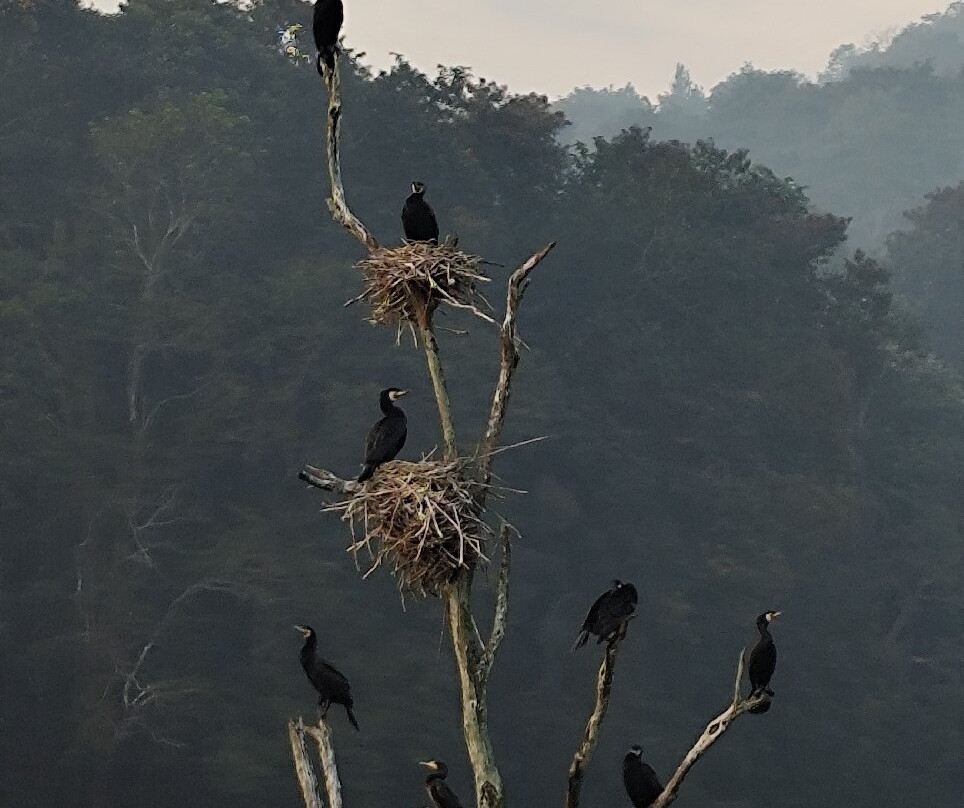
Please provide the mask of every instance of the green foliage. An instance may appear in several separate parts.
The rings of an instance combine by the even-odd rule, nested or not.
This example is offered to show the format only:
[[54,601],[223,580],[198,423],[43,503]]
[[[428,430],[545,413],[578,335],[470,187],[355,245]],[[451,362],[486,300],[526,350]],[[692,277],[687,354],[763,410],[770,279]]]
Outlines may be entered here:
[[964,281],[964,182],[957,186],[942,189],[926,196],[927,204],[906,214],[912,229],[893,233],[887,241],[888,256],[893,266],[899,289],[905,293],[922,320],[932,327],[934,344],[940,352],[960,369],[964,369]]
[[[783,109],[788,129],[808,120],[793,99],[842,98],[811,130],[872,147],[874,105],[891,110],[894,140],[907,135],[914,94],[948,90],[934,74],[866,74],[821,91],[748,70],[706,99],[682,71],[672,95],[690,115],[715,116],[740,148],[657,140],[640,127],[570,152],[556,144],[565,121],[540,95],[517,96],[458,67],[427,77],[402,60],[376,74],[351,53],[343,60],[345,177],[351,204],[387,243],[399,236],[398,214],[411,179],[425,180],[444,232],[494,262],[493,304],[512,265],[550,237],[560,244],[535,275],[520,326],[530,350],[519,369],[506,441],[549,435],[549,440],[500,455],[498,474],[531,493],[502,503],[525,537],[517,543],[509,636],[494,672],[491,722],[512,801],[536,804],[557,791],[586,706],[594,659],[564,655],[587,604],[613,575],[637,582],[642,595],[600,752],[585,786],[586,800],[615,805],[622,797],[615,763],[628,744],[642,739],[663,774],[727,691],[737,649],[753,639],[752,618],[765,608],[784,608],[775,709],[707,759],[686,783],[694,803],[895,805],[909,792],[937,805],[954,792],[961,705],[959,637],[964,413],[960,379],[921,348],[923,338],[894,304],[886,267],[862,254],[835,264],[847,221],[813,211],[803,188],[765,168],[737,109]],[[0,768],[0,803],[21,806],[236,806],[298,801],[283,738],[286,718],[315,708],[297,664],[297,622],[322,628],[324,653],[352,678],[362,735],[335,729],[348,806],[423,800],[414,761],[438,754],[451,762],[458,791],[468,794],[450,661],[439,649],[438,605],[427,601],[401,613],[393,584],[382,575],[359,582],[340,523],[319,516],[320,498],[294,482],[305,459],[352,475],[382,386],[410,387],[408,459],[439,443],[422,356],[342,303],[358,294],[357,249],[326,213],[322,131],[324,96],[316,74],[276,55],[275,27],[308,19],[310,6],[280,1],[240,11],[228,4],[135,0],[111,18],[56,0],[26,0],[0,7],[0,496]],[[481,430],[497,363],[493,332],[456,313],[440,318],[442,340],[461,441],[468,450]],[[960,189],[938,193],[889,247],[900,278],[950,273],[937,297],[951,297]],[[770,761],[747,778],[741,759]],[[888,183],[866,162],[867,182]]]

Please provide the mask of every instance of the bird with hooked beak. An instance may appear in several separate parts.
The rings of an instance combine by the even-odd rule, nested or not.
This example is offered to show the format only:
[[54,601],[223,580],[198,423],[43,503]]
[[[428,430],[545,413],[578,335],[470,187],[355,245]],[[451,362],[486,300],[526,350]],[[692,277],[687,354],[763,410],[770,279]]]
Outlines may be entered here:
[[405,237],[409,241],[423,241],[438,244],[439,228],[434,211],[424,197],[426,187],[423,182],[415,181],[411,185],[412,191],[403,206],[401,216]]
[[347,678],[325,660],[317,656],[317,634],[310,625],[294,625],[295,629],[300,632],[305,639],[305,643],[300,652],[300,661],[307,677],[319,695],[318,703],[322,710],[322,718],[326,717],[331,704],[340,704],[345,707],[349,720],[355,729],[360,730],[353,712],[353,701],[350,690],[350,684]]
[[635,808],[646,808],[651,805],[662,792],[663,788],[654,770],[642,758],[643,748],[638,745],[632,745],[623,759],[623,778],[625,790]]
[[751,688],[750,698],[764,694],[772,697],[773,693],[768,687],[776,666],[777,656],[775,645],[769,631],[769,625],[783,613],[771,610],[760,615],[756,621],[757,628],[760,634],[760,638],[749,654],[747,670]]
[[384,416],[372,426],[367,436],[365,457],[363,469],[356,482],[363,483],[373,476],[378,466],[394,459],[404,446],[407,436],[407,421],[405,413],[394,403],[400,398],[407,394],[406,390],[393,387],[380,391],[379,406]]
[[445,763],[434,759],[418,763],[430,770],[425,780],[426,790],[434,808],[462,808],[458,798],[445,781],[448,773],[448,768]]

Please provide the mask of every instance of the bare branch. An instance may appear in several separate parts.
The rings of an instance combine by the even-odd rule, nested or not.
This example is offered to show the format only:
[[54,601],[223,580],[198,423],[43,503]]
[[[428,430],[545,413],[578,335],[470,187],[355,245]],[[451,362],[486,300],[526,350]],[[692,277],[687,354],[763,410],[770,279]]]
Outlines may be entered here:
[[511,543],[510,534],[515,531],[510,524],[503,522],[500,532],[500,542],[502,550],[497,590],[494,621],[489,640],[483,651],[479,665],[479,678],[484,684],[487,680],[496,654],[505,635],[508,609],[508,590],[511,562]]
[[577,808],[579,804],[580,792],[586,769],[597,744],[602,723],[608,709],[618,650],[625,636],[628,625],[627,621],[622,623],[618,632],[608,643],[597,677],[595,706],[586,726],[581,744],[573,756],[569,771],[565,804],[567,808]]
[[325,787],[328,798],[328,808],[342,808],[341,788],[340,779],[338,774],[330,728],[325,718],[319,718],[318,726],[306,727],[304,731],[315,739],[318,745],[319,757],[324,775]]
[[368,229],[351,211],[347,203],[341,177],[339,146],[339,137],[341,114],[339,60],[336,55],[334,71],[326,71],[325,80],[328,91],[327,131],[326,136],[329,178],[331,193],[328,205],[334,219],[344,227],[370,251],[380,246]]
[[528,285],[528,278],[531,273],[556,245],[553,241],[530,256],[510,277],[507,287],[506,312],[501,328],[501,349],[500,372],[493,398],[486,430],[480,448],[479,477],[484,486],[490,482],[492,457],[500,436],[505,419],[513,374],[520,359],[516,329],[516,320],[519,308]]
[[744,670],[745,648],[741,653],[737,668],[731,704],[720,714],[709,722],[692,747],[687,753],[661,794],[652,804],[651,808],[665,808],[677,798],[680,786],[692,767],[726,731],[735,719],[747,712],[751,712],[770,702],[771,696],[764,691],[759,695],[744,699],[740,696],[740,688]]
[[317,780],[313,769],[308,759],[304,738],[306,729],[300,716],[297,723],[289,720],[288,725],[288,733],[296,772],[306,808],[325,808],[318,794]]
[[504,808],[505,800],[503,783],[496,764],[487,724],[487,702],[486,685],[479,675],[480,653],[478,636],[470,608],[472,570],[462,570],[445,592],[446,613],[459,675],[462,708],[463,732],[475,780],[476,802],[477,808]]
[[418,325],[436,400],[443,434],[444,450],[444,458],[450,461],[455,459],[458,455],[456,436],[451,411],[451,407],[443,370],[439,356],[439,347],[434,331],[430,314],[425,305],[419,307]]
[[332,472],[305,464],[305,468],[298,473],[298,478],[317,488],[342,494],[352,494],[358,491],[360,487],[356,481],[342,479]]

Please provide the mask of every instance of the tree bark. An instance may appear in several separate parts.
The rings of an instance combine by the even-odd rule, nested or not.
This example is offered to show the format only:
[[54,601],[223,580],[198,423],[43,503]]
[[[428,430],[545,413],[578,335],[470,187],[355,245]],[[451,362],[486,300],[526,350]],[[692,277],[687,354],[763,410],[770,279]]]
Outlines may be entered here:
[[461,570],[457,579],[445,592],[446,612],[459,675],[463,723],[463,732],[474,775],[477,808],[504,808],[505,798],[502,780],[496,764],[487,724],[487,692],[485,680],[481,673],[481,651],[476,627],[470,608],[472,570]]

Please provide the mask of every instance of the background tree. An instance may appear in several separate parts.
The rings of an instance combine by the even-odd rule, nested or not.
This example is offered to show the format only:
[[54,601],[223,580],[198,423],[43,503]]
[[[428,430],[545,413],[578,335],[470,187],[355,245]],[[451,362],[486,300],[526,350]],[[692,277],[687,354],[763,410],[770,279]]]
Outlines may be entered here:
[[[324,457],[337,469],[355,469],[381,379],[415,388],[425,361],[340,304],[359,292],[349,265],[362,254],[326,211],[317,74],[286,62],[274,50],[278,25],[308,19],[306,5],[275,1],[241,13],[227,5],[136,0],[113,18],[82,11],[67,2],[0,4],[4,78],[0,86],[0,566],[0,803],[14,805],[227,806],[300,803],[277,718],[312,709],[311,691],[298,668],[296,622],[327,617],[333,661],[365,663],[352,682],[362,735],[336,738],[347,803],[354,807],[425,802],[415,761],[461,745],[457,692],[437,610],[410,604],[400,633],[397,593],[386,576],[360,583],[340,531],[317,514],[318,497],[291,484],[305,459]],[[887,296],[895,290],[869,264],[835,290],[843,256],[814,268],[798,255],[832,253],[844,225],[809,208],[807,198],[829,206],[818,175],[788,183],[744,162],[770,160],[748,126],[738,142],[693,150],[632,134],[574,158],[545,135],[562,121],[538,98],[509,105],[482,91],[512,137],[487,139],[465,97],[450,114],[433,105],[447,74],[425,76],[404,63],[382,75],[354,57],[342,72],[346,117],[343,162],[353,208],[386,244],[399,236],[398,212],[412,178],[427,181],[444,231],[459,231],[462,246],[512,268],[531,246],[561,236],[519,324],[529,347],[518,369],[504,442],[548,434],[551,439],[498,457],[500,477],[531,492],[502,503],[502,513],[520,529],[506,639],[489,681],[490,730],[512,800],[535,804],[557,794],[586,719],[599,659],[565,653],[589,603],[615,574],[640,586],[640,612],[623,647],[610,710],[582,790],[583,804],[622,802],[619,763],[632,742],[665,779],[707,718],[724,707],[735,650],[754,640],[752,618],[764,608],[783,607],[776,703],[766,716],[745,719],[687,778],[684,799],[709,806],[896,805],[908,789],[936,805],[962,790],[959,745],[961,384]],[[131,263],[103,215],[118,186],[97,153],[94,132],[149,117],[155,129],[177,120],[160,114],[169,105],[192,116],[204,114],[238,124],[201,143],[209,159],[243,148],[219,182],[243,172],[227,211],[190,236],[203,255],[179,258],[157,314],[141,305]],[[901,179],[906,154],[936,157],[908,200],[881,184],[895,217],[934,187],[958,182],[932,137],[954,144],[955,79],[938,75],[919,84],[921,106],[896,122],[868,117],[895,107],[866,102],[857,133],[840,126],[807,134],[835,182],[850,164],[825,157],[858,142],[885,175]],[[173,364],[151,370],[150,402],[206,382],[199,395],[163,406],[152,423],[147,476],[130,481],[126,365],[133,325],[146,316],[180,336]],[[175,599],[205,580],[234,587],[181,600],[145,659],[142,683],[168,682],[193,691],[152,710],[150,727],[181,745],[158,744],[144,731],[115,735],[126,677]],[[454,418],[467,427],[484,423],[496,361],[477,327],[464,338],[444,338]],[[104,506],[164,492],[177,479],[181,521],[153,532],[154,571],[137,562],[122,509],[90,522]],[[78,607],[76,550],[89,534],[102,572],[92,636]],[[412,449],[439,443],[432,398],[421,392],[406,399]],[[878,380],[855,442],[858,367],[860,379]],[[450,779],[463,798],[472,792],[467,761],[453,754]],[[833,91],[841,110],[875,87],[869,78]],[[913,71],[892,76],[903,104],[913,101]],[[176,147],[157,158],[171,176],[184,169]],[[470,136],[489,150],[470,162],[459,142]],[[739,767],[758,758],[772,762],[749,780]],[[527,190],[532,178],[555,183],[544,197]],[[517,729],[523,721],[542,738],[538,751]],[[468,322],[455,312],[437,323],[457,330]],[[177,314],[180,305],[203,314],[199,325]],[[876,139],[874,121],[903,135]],[[858,194],[866,178],[852,174],[843,183]],[[511,271],[494,267],[495,286]]]

